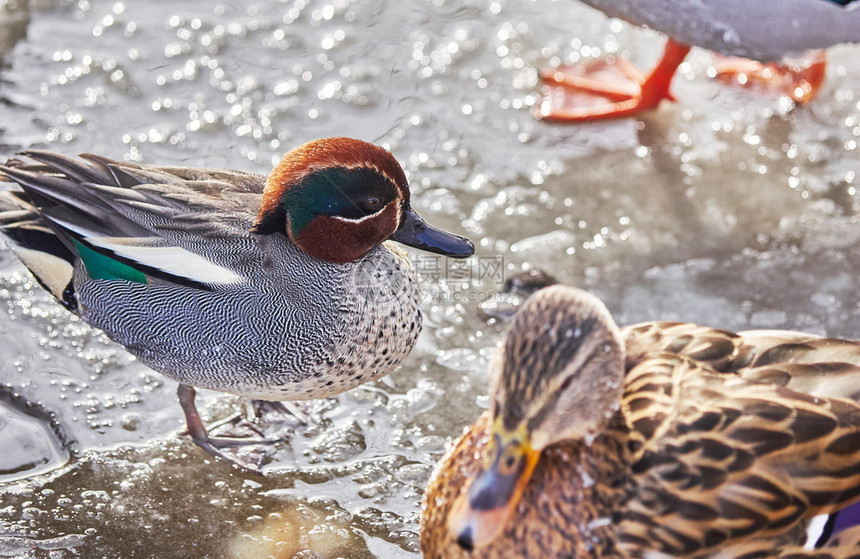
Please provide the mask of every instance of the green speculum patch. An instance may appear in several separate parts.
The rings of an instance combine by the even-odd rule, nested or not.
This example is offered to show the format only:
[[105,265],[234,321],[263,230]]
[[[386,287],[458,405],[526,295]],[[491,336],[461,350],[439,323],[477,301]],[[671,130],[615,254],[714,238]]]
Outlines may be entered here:
[[138,270],[130,266],[97,252],[76,240],[74,242],[76,250],[90,276],[95,279],[110,280],[124,280],[143,284],[147,283],[146,276]]

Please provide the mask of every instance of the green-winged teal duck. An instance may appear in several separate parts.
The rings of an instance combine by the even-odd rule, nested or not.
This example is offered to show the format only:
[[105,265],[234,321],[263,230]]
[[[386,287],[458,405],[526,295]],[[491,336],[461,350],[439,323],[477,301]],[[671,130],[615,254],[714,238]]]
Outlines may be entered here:
[[345,137],[311,141],[287,153],[268,177],[230,170],[140,165],[87,154],[76,159],[45,151],[29,151],[21,154],[34,162],[12,160],[0,167],[5,180],[17,182],[23,188],[0,194],[0,227],[17,255],[39,282],[64,306],[120,344],[146,365],[176,380],[189,431],[195,442],[215,456],[227,457],[219,448],[238,444],[235,439],[209,437],[194,406],[194,386],[270,401],[284,401],[328,397],[388,374],[411,351],[422,325],[418,279],[405,254],[387,240],[460,259],[474,252],[471,241],[429,226],[412,210],[406,176],[395,158],[381,147]]

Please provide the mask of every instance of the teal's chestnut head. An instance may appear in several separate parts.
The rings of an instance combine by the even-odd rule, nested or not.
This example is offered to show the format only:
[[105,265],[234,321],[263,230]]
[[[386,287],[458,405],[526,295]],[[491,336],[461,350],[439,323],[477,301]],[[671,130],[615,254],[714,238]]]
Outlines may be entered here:
[[354,262],[383,241],[390,240],[431,252],[457,258],[464,258],[474,254],[474,245],[466,238],[443,231],[427,224],[411,209],[409,188],[404,172],[394,157],[385,149],[366,142],[349,138],[328,138],[309,142],[292,150],[285,155],[268,178],[259,213],[252,229],[257,234],[286,233],[293,243],[309,255],[334,263]]

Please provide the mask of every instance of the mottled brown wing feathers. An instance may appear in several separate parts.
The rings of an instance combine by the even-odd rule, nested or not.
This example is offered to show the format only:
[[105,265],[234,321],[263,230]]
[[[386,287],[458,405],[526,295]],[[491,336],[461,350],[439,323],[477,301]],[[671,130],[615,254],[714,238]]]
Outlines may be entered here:
[[860,402],[860,343],[853,341],[809,337],[792,339],[787,333],[750,332],[742,334],[745,345],[753,348],[757,356],[747,368],[738,372],[747,379],[780,385],[804,393],[816,396],[845,398]]
[[[623,407],[631,431],[632,467],[639,489],[639,498],[630,503],[619,533],[620,544],[633,547],[647,541],[666,553],[688,555],[736,540],[772,536],[794,526],[800,518],[841,508],[860,496],[860,405],[847,399],[810,396],[780,385],[768,384],[720,372],[681,354],[655,353],[634,366],[628,374]],[[736,362],[740,352],[724,351],[717,352]],[[741,340],[728,337],[736,347],[744,348]],[[692,339],[681,350],[694,347]],[[706,344],[713,348],[723,342]],[[724,356],[715,361],[725,363]]]
[[685,355],[708,365],[717,371],[734,370],[747,366],[755,355],[749,348],[745,347],[743,338],[731,332],[686,323],[666,322],[647,322],[626,327],[621,330],[627,353],[627,366],[628,370],[640,362],[646,355],[656,352],[665,352]]
[[824,547],[820,549],[807,549],[797,545],[782,545],[769,539],[757,540],[721,547],[717,553],[703,555],[694,559],[755,559],[860,559],[860,527],[854,527],[843,531],[838,534]]
[[707,365],[716,371],[738,374],[751,380],[781,385],[803,393],[819,396],[848,398],[856,401],[860,400],[860,374],[856,374],[860,363],[860,342],[825,338],[797,332],[774,330],[761,330],[736,333],[686,323],[664,322],[648,322],[625,327],[621,332],[626,345],[628,371],[648,355],[660,351],[688,356]]

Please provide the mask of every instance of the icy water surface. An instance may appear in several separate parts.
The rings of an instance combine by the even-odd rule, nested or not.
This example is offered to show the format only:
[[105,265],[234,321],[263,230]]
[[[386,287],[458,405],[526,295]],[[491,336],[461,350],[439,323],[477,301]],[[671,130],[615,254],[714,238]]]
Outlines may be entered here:
[[[389,380],[304,406],[311,423],[273,416],[261,426],[269,435],[285,435],[263,477],[242,473],[209,458],[180,434],[183,424],[173,382],[151,372],[110,341],[60,309],[32,280],[7,249],[0,251],[0,495],[0,557],[412,557],[418,554],[419,499],[424,485],[445,444],[480,412],[486,390],[485,364],[502,328],[482,318],[478,304],[499,290],[502,276],[535,266],[603,296],[621,324],[648,319],[690,320],[728,328],[795,328],[832,336],[860,337],[857,277],[860,272],[860,149],[860,47],[834,47],[824,90],[812,105],[794,110],[781,99],[716,85],[707,78],[711,54],[695,50],[673,84],[678,101],[643,118],[583,126],[550,125],[534,121],[529,113],[538,100],[537,68],[615,51],[649,66],[663,49],[661,36],[635,29],[567,0],[262,0],[257,2],[0,0],[0,158],[25,148],[48,148],[70,154],[88,151],[136,161],[226,167],[266,173],[285,150],[315,137],[347,135],[385,144],[409,173],[415,205],[429,222],[470,235],[480,248],[467,269],[414,252],[426,295],[426,326],[417,348]],[[243,400],[206,392],[201,406],[210,420],[243,411]]]

